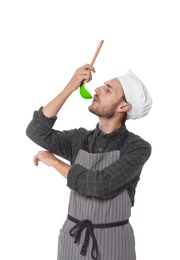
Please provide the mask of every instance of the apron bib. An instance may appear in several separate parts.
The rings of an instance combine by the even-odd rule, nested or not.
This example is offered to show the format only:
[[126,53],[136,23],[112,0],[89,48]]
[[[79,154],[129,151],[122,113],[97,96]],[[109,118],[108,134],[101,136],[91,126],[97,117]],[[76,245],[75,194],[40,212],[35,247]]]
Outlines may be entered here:
[[[68,217],[60,231],[58,247],[58,260],[90,260],[94,259],[103,260],[136,260],[135,251],[135,243],[133,230],[128,220],[131,215],[131,209],[132,205],[127,190],[125,190],[115,197],[107,200],[100,199],[93,197],[82,196],[71,190],[68,211]],[[116,161],[120,156],[120,150],[127,136],[127,131],[123,138],[117,145],[116,150],[110,152],[100,153],[90,153],[81,148],[76,158],[75,164],[79,164],[88,169],[97,170],[101,170]],[[118,223],[120,225],[107,228],[107,224]],[[73,231],[78,231],[77,237],[73,237]],[[88,247],[84,248],[85,242]],[[101,228],[102,223],[105,226]]]

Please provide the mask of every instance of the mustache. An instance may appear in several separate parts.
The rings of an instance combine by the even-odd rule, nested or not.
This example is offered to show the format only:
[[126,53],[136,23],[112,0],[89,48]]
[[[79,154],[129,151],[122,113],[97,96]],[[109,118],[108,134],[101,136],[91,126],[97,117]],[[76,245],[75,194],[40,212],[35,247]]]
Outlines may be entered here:
[[94,100],[97,101],[98,101],[98,95],[96,93],[94,96]]

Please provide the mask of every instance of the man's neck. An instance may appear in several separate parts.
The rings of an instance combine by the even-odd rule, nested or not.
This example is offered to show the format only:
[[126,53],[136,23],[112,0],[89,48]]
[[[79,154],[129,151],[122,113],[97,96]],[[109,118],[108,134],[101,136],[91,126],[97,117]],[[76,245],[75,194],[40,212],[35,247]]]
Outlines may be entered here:
[[115,120],[112,118],[113,119],[105,118],[99,118],[99,128],[103,134],[108,134],[116,130],[122,126],[122,122],[119,120]]

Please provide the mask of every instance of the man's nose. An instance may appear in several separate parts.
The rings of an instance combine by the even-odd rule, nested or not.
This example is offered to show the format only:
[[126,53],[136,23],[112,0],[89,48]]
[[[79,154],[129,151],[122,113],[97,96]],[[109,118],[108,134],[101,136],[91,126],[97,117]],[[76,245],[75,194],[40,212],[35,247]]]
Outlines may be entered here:
[[99,95],[101,92],[101,87],[99,87],[95,89],[95,93]]

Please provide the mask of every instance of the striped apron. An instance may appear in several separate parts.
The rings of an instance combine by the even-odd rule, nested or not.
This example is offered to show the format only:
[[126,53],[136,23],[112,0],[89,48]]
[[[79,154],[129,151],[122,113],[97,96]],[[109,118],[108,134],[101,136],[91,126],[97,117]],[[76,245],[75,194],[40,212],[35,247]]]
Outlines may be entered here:
[[[125,190],[115,197],[111,199],[105,200],[92,197],[82,196],[71,190],[68,211],[68,217],[64,223],[60,231],[58,243],[58,255],[57,260],[90,260],[94,259],[103,260],[136,260],[135,249],[135,241],[132,227],[128,220],[131,215],[131,209],[132,205],[127,190]],[[97,170],[101,170],[120,158],[120,149],[125,140],[125,136],[117,145],[116,150],[110,152],[100,153],[89,153],[81,148],[79,151],[75,163],[83,166],[88,169]]]

